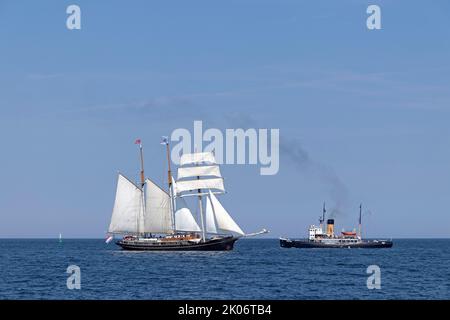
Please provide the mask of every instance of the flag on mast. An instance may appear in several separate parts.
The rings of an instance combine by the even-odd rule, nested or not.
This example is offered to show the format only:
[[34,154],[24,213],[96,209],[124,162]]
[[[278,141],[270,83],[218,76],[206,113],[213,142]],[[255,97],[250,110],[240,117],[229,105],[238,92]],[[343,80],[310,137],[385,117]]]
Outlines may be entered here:
[[163,136],[162,135],[160,144],[163,145],[167,145],[169,143],[168,138],[167,136]]

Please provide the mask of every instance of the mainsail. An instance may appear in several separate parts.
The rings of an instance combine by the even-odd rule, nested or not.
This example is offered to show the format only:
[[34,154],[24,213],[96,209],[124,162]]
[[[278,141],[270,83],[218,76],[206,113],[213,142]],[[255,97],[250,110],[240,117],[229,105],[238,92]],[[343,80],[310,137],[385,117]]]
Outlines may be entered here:
[[163,190],[150,179],[146,179],[145,183],[146,187],[146,197],[145,220],[145,232],[154,233],[172,233],[172,217],[170,209],[170,198],[168,193]]
[[108,231],[111,233],[141,233],[144,229],[144,220],[142,198],[142,190],[122,175],[119,173],[115,201],[110,225]]

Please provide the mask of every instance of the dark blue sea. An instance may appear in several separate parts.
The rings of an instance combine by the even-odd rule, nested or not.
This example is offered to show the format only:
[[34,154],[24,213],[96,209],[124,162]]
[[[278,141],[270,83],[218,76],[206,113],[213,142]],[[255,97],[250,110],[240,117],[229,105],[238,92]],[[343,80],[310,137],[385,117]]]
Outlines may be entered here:
[[[395,240],[393,249],[281,249],[276,239],[245,239],[237,242],[233,252],[124,252],[113,243],[105,244],[103,240],[63,240],[61,244],[57,239],[21,240],[1,240],[0,253],[0,299],[7,299],[450,299],[450,240]],[[66,273],[68,265],[77,265],[80,269],[80,289],[69,290],[66,283],[70,274]],[[367,280],[370,275],[365,272],[370,265],[379,265],[381,289],[368,289]]]

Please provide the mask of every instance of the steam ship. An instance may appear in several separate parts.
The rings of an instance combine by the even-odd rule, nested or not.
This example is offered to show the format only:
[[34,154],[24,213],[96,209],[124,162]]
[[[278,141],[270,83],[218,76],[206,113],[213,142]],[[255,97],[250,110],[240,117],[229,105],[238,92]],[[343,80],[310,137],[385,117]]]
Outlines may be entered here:
[[391,248],[393,244],[392,240],[363,240],[361,235],[362,215],[361,213],[362,209],[362,205],[360,205],[359,216],[359,229],[358,233],[355,231],[342,231],[340,235],[336,235],[334,231],[334,219],[328,219],[326,225],[326,232],[323,231],[326,210],[324,204],[322,217],[319,220],[319,226],[311,225],[309,228],[309,238],[307,239],[292,240],[287,238],[280,238],[280,246],[283,248],[357,248]]
[[[224,251],[233,249],[234,244],[238,239],[268,232],[266,229],[252,234],[246,234],[233,219],[219,201],[216,195],[225,193],[223,179],[213,153],[209,152],[182,154],[177,179],[172,178],[171,168],[170,149],[167,137],[163,137],[162,144],[166,146],[168,165],[168,187],[166,191],[144,175],[144,165],[142,144],[139,138],[135,143],[139,145],[141,166],[140,177],[140,184],[134,183],[119,172],[114,206],[108,232],[107,244],[118,234],[123,237],[115,243],[126,250],[179,251],[204,250]],[[196,198],[199,219],[196,220],[185,200],[188,197]]]

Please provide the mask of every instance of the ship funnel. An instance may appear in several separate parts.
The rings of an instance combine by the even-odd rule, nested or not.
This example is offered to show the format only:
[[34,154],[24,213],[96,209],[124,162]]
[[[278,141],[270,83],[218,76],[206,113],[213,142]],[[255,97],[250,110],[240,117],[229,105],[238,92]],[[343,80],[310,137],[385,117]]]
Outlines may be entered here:
[[329,237],[334,236],[334,219],[328,219],[327,222],[327,234]]

